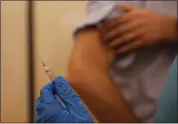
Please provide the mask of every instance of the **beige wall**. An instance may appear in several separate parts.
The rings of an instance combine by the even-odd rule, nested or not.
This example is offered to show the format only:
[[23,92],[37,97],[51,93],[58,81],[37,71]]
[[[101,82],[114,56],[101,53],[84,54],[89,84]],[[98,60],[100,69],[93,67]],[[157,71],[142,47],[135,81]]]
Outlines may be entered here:
[[44,60],[53,70],[56,75],[64,75],[67,66],[67,62],[69,55],[70,54],[73,42],[72,37],[72,33],[76,25],[84,19],[85,13],[85,1],[36,1],[35,4],[35,55],[36,77],[36,98],[39,94],[40,88],[46,84],[49,80],[45,73],[43,68],[41,64],[41,60]]
[[1,32],[1,85],[1,121],[4,122],[26,122],[27,120],[27,99],[28,101],[27,92],[27,35],[26,22],[27,24],[26,11],[26,2],[20,1],[8,1],[2,1],[1,4]]
[[[27,39],[26,30],[27,18],[26,8],[27,10],[26,2],[20,1],[11,1],[7,2],[7,1],[0,2],[2,7],[1,16],[2,21],[1,24],[2,28],[1,49],[2,62],[1,97],[1,120],[4,122],[27,122],[27,102],[28,98],[27,91],[27,70]],[[39,94],[40,88],[46,84],[49,80],[45,73],[41,64],[41,60],[44,60],[53,70],[56,75],[64,75],[66,70],[67,65],[67,61],[73,44],[72,36],[72,32],[77,24],[82,21],[85,15],[85,1],[35,1],[35,70],[36,68],[35,77],[35,84],[36,88],[35,91],[36,99]]]

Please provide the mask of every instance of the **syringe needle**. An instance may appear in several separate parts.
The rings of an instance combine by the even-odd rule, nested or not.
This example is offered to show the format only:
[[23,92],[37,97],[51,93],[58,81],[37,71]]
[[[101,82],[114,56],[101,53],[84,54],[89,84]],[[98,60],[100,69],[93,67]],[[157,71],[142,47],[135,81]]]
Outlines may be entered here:
[[44,68],[46,65],[43,61],[42,61],[41,61]]

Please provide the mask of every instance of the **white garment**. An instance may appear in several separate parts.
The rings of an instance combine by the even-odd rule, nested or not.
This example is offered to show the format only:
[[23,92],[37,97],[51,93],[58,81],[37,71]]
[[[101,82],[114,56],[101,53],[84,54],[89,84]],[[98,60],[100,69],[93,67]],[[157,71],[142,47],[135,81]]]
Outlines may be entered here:
[[[157,106],[157,103],[161,93],[165,81],[167,77],[168,70],[172,61],[176,54],[176,48],[169,46],[159,46],[161,47],[156,47],[140,49],[124,57],[117,57],[110,71],[112,75],[113,80],[117,83],[119,87],[122,91],[124,95],[126,100],[130,103],[136,115],[140,118],[142,122],[153,122],[153,120]],[[124,3],[133,4],[133,5],[150,9],[162,14],[167,14],[172,16],[177,17],[177,1],[89,1],[87,7],[87,17],[85,21],[77,27],[77,31],[83,28],[87,25],[96,24],[103,20],[107,20],[112,19],[118,16],[123,13],[117,7],[116,9],[116,4]]]

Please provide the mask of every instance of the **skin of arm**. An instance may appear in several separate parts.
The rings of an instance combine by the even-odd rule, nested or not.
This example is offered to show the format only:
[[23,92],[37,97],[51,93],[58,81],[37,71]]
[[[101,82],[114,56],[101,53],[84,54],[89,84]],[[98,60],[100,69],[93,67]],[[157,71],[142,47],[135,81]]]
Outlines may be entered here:
[[138,122],[138,120],[133,113],[131,109],[124,98],[122,94],[115,85],[108,74],[109,62],[111,56],[111,52],[106,49],[102,43],[101,40],[99,31],[95,28],[90,28],[92,29],[87,29],[80,31],[80,32],[77,36],[75,43],[74,48],[69,61],[69,64],[67,73],[66,78],[70,83],[73,88],[81,98],[91,113],[97,121],[102,122]]

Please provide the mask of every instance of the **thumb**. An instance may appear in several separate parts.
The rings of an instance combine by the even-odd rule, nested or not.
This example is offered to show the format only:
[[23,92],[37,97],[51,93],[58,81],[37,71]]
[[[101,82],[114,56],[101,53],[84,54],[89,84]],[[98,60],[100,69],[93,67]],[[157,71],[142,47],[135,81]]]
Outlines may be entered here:
[[57,92],[64,101],[66,104],[72,104],[75,100],[76,99],[80,98],[79,97],[73,90],[69,83],[62,77],[60,76],[58,76],[55,81],[54,84],[56,88]]
[[137,8],[132,5],[126,4],[119,4],[118,7],[122,10],[126,12],[128,12],[132,11],[136,9]]

